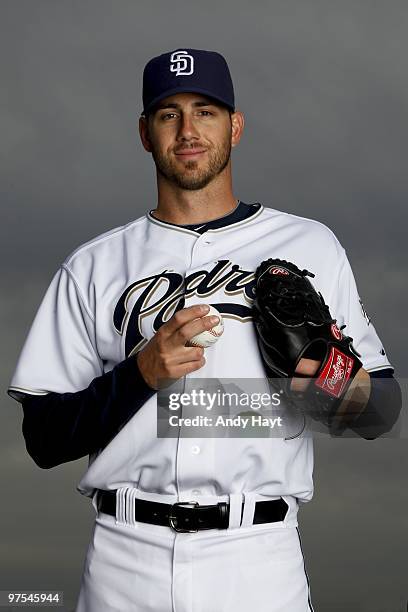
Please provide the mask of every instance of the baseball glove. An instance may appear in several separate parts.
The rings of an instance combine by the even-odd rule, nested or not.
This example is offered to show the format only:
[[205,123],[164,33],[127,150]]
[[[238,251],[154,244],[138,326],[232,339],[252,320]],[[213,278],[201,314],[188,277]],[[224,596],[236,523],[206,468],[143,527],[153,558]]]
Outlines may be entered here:
[[[362,365],[359,356],[352,344],[352,338],[344,335],[341,330],[346,326],[339,328],[330,313],[321,293],[317,292],[307,277],[315,277],[312,273],[306,270],[300,270],[295,264],[279,259],[268,259],[260,264],[255,273],[255,296],[253,308],[253,314],[260,350],[268,377],[274,378],[278,386],[285,387],[286,394],[302,408],[306,408],[311,417],[334,430],[339,429],[334,416],[353,378]],[[317,371],[303,393],[293,392],[291,386],[292,378],[301,376],[294,371],[302,357],[313,359],[321,362]]]

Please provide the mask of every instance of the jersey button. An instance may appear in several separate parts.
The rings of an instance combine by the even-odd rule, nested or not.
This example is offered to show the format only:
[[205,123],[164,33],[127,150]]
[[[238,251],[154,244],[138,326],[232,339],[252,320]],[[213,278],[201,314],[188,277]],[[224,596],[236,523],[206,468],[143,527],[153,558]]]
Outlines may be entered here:
[[191,448],[191,452],[194,454],[199,454],[201,449],[200,448],[198,445],[193,445]]

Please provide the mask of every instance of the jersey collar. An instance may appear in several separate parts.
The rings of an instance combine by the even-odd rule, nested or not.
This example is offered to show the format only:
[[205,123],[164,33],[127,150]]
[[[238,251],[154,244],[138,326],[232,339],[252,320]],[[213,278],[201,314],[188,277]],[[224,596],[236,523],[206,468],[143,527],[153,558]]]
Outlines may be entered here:
[[160,220],[153,216],[153,211],[148,211],[147,216],[148,220],[153,223],[167,228],[194,234],[195,235],[199,235],[211,230],[221,230],[236,224],[251,220],[255,216],[257,216],[263,210],[263,206],[259,203],[247,204],[239,200],[238,201],[237,205],[233,211],[219,218],[203,223],[181,225]]

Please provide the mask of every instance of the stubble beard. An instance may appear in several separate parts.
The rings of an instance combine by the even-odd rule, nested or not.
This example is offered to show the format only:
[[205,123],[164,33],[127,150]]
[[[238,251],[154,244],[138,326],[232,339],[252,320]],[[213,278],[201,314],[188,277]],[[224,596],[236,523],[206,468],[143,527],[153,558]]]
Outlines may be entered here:
[[231,147],[230,134],[224,142],[215,148],[208,148],[205,154],[208,158],[208,163],[200,167],[200,161],[191,160],[184,162],[184,169],[179,169],[169,156],[165,156],[153,146],[152,149],[152,154],[158,174],[162,176],[179,187],[186,190],[199,190],[205,187],[217,176],[224,170],[229,161],[231,153]]

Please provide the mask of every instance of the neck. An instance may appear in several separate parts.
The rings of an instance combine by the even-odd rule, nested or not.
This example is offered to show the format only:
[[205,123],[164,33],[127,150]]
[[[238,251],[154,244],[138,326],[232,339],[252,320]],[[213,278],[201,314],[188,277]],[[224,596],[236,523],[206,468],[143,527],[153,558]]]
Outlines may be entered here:
[[180,188],[159,175],[157,176],[158,194],[158,206],[152,213],[158,219],[175,224],[184,225],[210,221],[226,215],[236,208],[238,199],[233,195],[231,176],[228,172],[226,176],[222,173],[202,189],[194,191]]

